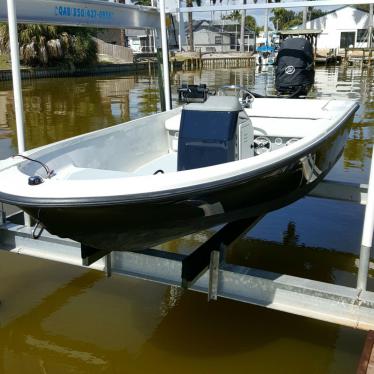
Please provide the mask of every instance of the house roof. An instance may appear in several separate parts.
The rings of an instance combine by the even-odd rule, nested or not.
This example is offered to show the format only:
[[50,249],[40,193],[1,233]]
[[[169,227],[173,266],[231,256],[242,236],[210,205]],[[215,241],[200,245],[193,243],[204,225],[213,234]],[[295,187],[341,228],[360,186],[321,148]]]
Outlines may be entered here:
[[[193,32],[199,31],[205,29],[209,31],[226,34],[229,34],[234,32],[234,30],[229,30],[225,29],[225,26],[239,26],[240,24],[235,21],[229,20],[223,20],[226,22],[222,22],[203,20],[194,20],[193,23]],[[247,27],[245,27],[245,32],[247,33],[254,32],[254,31]],[[185,22],[185,30],[188,34],[188,24],[189,23]]]
[[286,35],[317,35],[321,33],[322,33],[323,30],[319,29],[315,30],[316,29],[294,29],[290,30],[281,30],[276,33],[283,36]]
[[138,37],[145,36],[147,35],[146,30],[140,29],[126,29],[126,36],[129,37]]

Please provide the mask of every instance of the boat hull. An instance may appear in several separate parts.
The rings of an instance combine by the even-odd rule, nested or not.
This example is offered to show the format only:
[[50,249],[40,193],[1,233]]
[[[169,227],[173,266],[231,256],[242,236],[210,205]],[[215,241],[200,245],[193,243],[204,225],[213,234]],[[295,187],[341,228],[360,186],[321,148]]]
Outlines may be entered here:
[[91,247],[99,249],[119,251],[138,250],[151,246],[217,225],[248,217],[261,216],[268,212],[285,206],[304,196],[322,180],[342,154],[349,131],[348,120],[326,138],[301,153],[268,166],[254,173],[241,174],[223,184],[211,184],[186,190],[166,192],[158,196],[151,195],[135,200],[129,200],[125,197],[112,202],[108,200],[105,204],[93,202],[88,203],[70,201],[55,205],[35,205],[16,203],[24,210],[42,223],[50,233],[63,237],[68,237]]

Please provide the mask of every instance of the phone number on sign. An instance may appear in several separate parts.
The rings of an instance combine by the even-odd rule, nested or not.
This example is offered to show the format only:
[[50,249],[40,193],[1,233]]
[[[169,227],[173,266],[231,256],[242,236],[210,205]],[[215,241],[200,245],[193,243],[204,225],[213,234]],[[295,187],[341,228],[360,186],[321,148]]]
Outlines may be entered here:
[[56,6],[55,9],[55,15],[57,16],[70,17],[80,17],[93,18],[106,19],[110,19],[113,17],[113,13],[108,11],[100,10],[85,8],[79,8],[60,6]]

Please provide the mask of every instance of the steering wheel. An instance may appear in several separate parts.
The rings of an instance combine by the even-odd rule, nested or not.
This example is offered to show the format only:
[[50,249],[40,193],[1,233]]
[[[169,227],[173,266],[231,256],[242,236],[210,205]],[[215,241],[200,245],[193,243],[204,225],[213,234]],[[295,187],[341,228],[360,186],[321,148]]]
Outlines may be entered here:
[[259,155],[271,151],[271,142],[269,138],[265,136],[259,136],[254,139],[254,151],[256,155]]
[[254,101],[255,97],[246,87],[238,85],[227,85],[220,87],[218,90],[218,96],[227,96],[227,90],[233,90],[236,92],[236,96],[243,107],[249,107],[252,102]]

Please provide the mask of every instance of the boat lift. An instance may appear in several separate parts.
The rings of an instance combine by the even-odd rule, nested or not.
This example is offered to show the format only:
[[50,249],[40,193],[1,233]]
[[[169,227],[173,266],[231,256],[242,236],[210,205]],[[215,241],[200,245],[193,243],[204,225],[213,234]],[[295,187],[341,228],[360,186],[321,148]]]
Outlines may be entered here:
[[[324,181],[317,186],[310,196],[355,202],[366,206],[358,273],[356,288],[337,285],[225,263],[225,250],[236,240],[260,221],[262,217],[256,217],[226,224],[209,239],[189,255],[178,254],[153,248],[146,249],[139,252],[125,252],[99,251],[68,239],[59,238],[46,232],[36,232],[21,212],[6,217],[4,211],[0,211],[0,249],[11,252],[88,268],[106,272],[108,276],[115,274],[130,276],[165,284],[207,293],[209,300],[215,300],[219,297],[227,298],[365,330],[374,330],[374,293],[366,289],[374,226],[374,152],[373,154],[369,184],[363,185]],[[131,27],[159,28],[158,23],[153,16],[157,10],[86,0],[73,1],[44,0],[17,0],[18,22],[24,22],[106,27]],[[12,64],[19,151],[25,152],[21,83],[19,75],[19,63],[15,7],[14,0],[7,0],[8,17],[10,30]],[[165,21],[164,0],[160,0],[161,31],[163,46],[164,62],[167,58],[166,32],[163,26]],[[111,20],[90,19],[91,14],[106,14],[112,12]],[[169,94],[168,71],[168,64],[164,64],[165,92]],[[5,0],[0,0],[0,21],[8,18],[3,13]],[[128,8],[132,15],[126,24],[122,21]],[[87,16],[77,19],[77,12],[71,9],[79,9]],[[361,1],[350,0],[349,3],[373,3],[373,0]],[[296,6],[309,6],[308,1],[299,1]],[[295,6],[294,2],[280,4],[284,7]],[[38,16],[35,4],[43,5]],[[342,4],[348,2],[334,0],[327,3]],[[271,4],[250,4],[265,8]],[[21,13],[24,6],[30,11]],[[250,5],[244,5],[239,9],[246,9]],[[122,15],[117,18],[117,11]]]

